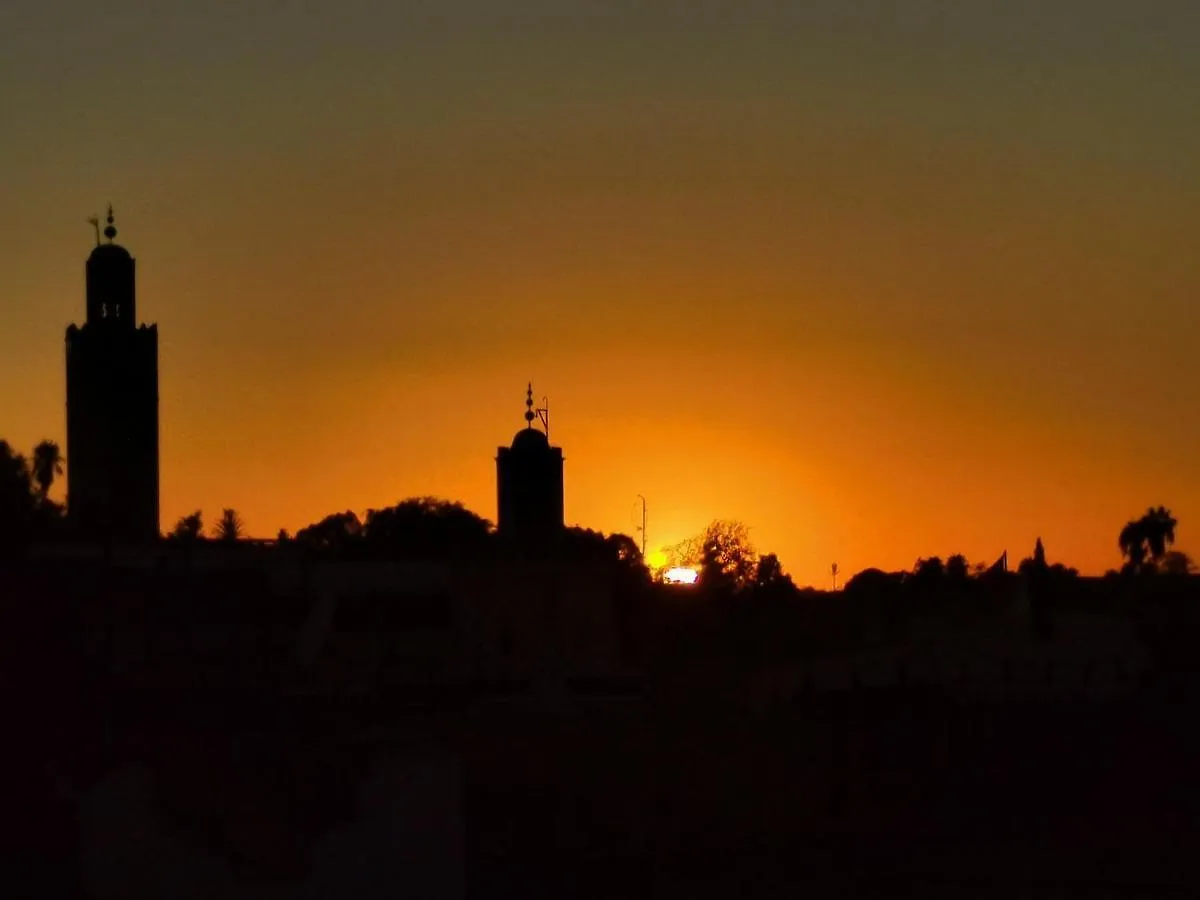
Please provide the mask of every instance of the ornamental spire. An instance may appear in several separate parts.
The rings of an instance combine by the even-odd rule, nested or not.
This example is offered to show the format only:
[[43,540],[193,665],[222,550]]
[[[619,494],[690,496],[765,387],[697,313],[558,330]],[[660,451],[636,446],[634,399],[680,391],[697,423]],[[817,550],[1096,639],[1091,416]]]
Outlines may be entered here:
[[111,244],[117,235],[117,230],[114,224],[114,216],[111,202],[107,208],[106,226],[103,233]]

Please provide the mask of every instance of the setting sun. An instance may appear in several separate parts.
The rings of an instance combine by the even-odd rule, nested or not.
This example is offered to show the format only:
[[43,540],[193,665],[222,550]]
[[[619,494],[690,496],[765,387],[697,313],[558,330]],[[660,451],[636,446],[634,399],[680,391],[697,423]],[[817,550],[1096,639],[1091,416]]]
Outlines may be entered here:
[[695,569],[684,567],[675,567],[666,571],[663,576],[663,580],[667,583],[672,584],[696,584],[699,574]]

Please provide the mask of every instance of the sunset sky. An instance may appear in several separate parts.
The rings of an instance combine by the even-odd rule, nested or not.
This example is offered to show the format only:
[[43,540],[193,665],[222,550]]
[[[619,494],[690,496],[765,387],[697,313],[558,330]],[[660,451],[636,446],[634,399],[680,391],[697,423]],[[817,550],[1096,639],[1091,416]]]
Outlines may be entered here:
[[420,494],[451,498],[495,519],[495,450],[521,427],[526,381],[550,399],[552,441],[565,449],[568,522],[632,533],[638,493],[648,497],[650,545],[674,543],[719,517],[746,521],[759,550],[776,552],[799,584],[828,585],[829,569],[910,568],[918,556],[964,553],[974,562],[1027,555],[1041,535],[1049,557],[1095,573],[1116,565],[1119,527],[1153,503],[1176,512],[1181,549],[1200,551],[1200,5],[1191,0],[791,0],[342,0],[336,3],[229,0],[14,0],[0,12],[0,436],[26,449],[43,436],[65,442],[63,328],[84,316],[83,264],[94,240],[87,218],[113,202],[122,243],[138,258],[138,315],[160,325],[162,520],[235,506],[257,536]]

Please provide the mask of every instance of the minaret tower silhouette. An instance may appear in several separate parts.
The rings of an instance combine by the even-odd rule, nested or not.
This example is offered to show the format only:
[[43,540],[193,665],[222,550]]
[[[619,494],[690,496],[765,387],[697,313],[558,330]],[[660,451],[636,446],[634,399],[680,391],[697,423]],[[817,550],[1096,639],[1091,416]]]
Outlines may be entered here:
[[96,245],[86,261],[86,322],[66,329],[67,401],[67,505],[69,522],[80,537],[97,542],[135,543],[155,540],[159,532],[158,326],[136,324],[135,260],[125,248],[114,243],[117,233],[110,204],[101,243],[98,218],[89,220],[96,231]]
[[[535,410],[531,382],[527,388],[525,420],[527,426],[516,434],[510,447],[499,447],[497,458],[498,510],[498,530],[501,536],[523,541],[536,542],[552,538],[564,528],[564,460],[561,449],[550,445],[548,435],[548,404]],[[545,430],[535,427],[534,421],[540,421]]]

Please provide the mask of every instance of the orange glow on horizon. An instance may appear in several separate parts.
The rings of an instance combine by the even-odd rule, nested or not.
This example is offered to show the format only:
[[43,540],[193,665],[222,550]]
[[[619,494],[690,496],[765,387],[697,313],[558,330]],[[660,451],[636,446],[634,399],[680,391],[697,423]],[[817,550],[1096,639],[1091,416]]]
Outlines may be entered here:
[[[219,26],[238,46],[213,41],[214,18],[143,17],[136,28],[101,4],[18,4],[17,26],[0,30],[0,62],[37,77],[0,79],[6,212],[0,219],[0,374],[7,385],[0,436],[26,453],[43,437],[65,444],[63,329],[84,315],[83,265],[95,237],[85,218],[112,200],[122,242],[137,260],[137,313],[160,328],[161,527],[201,508],[208,524],[233,506],[256,537],[292,532],[330,515],[432,494],[496,520],[495,451],[521,428],[525,385],[550,398],[552,442],[564,449],[566,522],[637,537],[636,497],[645,496],[650,546],[666,547],[700,533],[714,518],[744,521],[758,553],[775,553],[799,586],[829,587],[868,567],[910,570],[918,557],[962,555],[989,565],[1006,549],[1015,566],[1041,536],[1049,559],[1094,575],[1121,564],[1116,538],[1124,522],[1161,503],[1179,518],[1179,548],[1200,557],[1200,314],[1200,268],[1192,263],[1200,209],[1190,10],[1147,17],[1132,4],[1091,4],[1087,30],[1072,15],[1014,16],[997,4],[948,4],[930,29],[927,14],[900,3],[887,19],[832,11],[852,4],[774,4],[771,12],[630,16],[590,3],[534,20],[455,3],[431,18],[396,4],[352,4],[338,24],[276,4],[233,4]],[[107,90],[71,75],[82,53]]]

